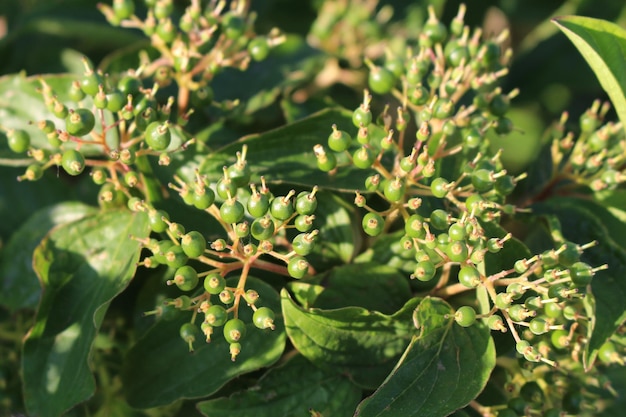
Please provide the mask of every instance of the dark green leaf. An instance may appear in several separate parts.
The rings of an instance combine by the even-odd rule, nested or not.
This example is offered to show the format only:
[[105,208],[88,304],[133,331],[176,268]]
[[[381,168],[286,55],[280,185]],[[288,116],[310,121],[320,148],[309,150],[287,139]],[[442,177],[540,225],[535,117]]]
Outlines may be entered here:
[[[282,321],[277,317],[275,330],[259,330],[252,324],[251,309],[243,305],[239,307],[239,316],[247,325],[247,333],[242,342],[242,351],[233,363],[230,358],[229,345],[221,335],[221,328],[217,329],[209,345],[200,337],[194,344],[194,352],[190,353],[187,345],[179,336],[179,327],[190,320],[190,315],[174,321],[159,320],[132,348],[125,359],[122,375],[127,399],[130,405],[137,408],[149,408],[168,404],[180,399],[204,397],[214,393],[226,383],[238,376],[271,365],[279,359],[284,349],[286,338]],[[275,290],[264,282],[248,276],[246,288],[256,289],[260,296],[260,305],[270,307],[273,311],[279,312],[279,297]],[[230,281],[229,285],[236,285],[236,282]]]
[[280,367],[272,369],[260,378],[257,384],[245,391],[238,392],[227,398],[219,398],[199,403],[198,408],[206,417],[245,417],[254,415],[256,417],[310,417],[313,411],[329,416],[352,416],[355,408],[361,398],[361,390],[355,386],[347,379],[335,373],[322,370],[314,366],[302,356],[298,355],[292,358]]
[[96,208],[80,203],[69,202],[59,204],[42,209],[33,214],[12,236],[0,253],[0,304],[12,310],[23,308],[36,308],[41,292],[41,287],[37,276],[33,270],[33,252],[47,233],[55,226],[75,221],[88,215],[94,214]]
[[406,303],[401,310],[391,316],[357,307],[350,307],[332,310],[309,309],[305,310],[294,303],[287,291],[283,290],[281,294],[283,312],[288,336],[299,352],[320,368],[348,375],[358,385],[371,388],[376,388],[393,367],[408,344],[415,330],[411,322],[411,314],[419,300],[413,299]]
[[109,304],[128,284],[134,273],[139,256],[140,243],[127,237],[131,234],[141,238],[147,236],[149,231],[147,216],[123,211],[108,211],[89,216],[56,228],[35,251],[34,267],[44,286],[42,298],[34,325],[23,347],[22,367],[26,407],[30,414],[42,416],[56,416],[92,395],[95,387],[89,364],[90,351]]
[[327,268],[332,265],[350,263],[357,249],[359,239],[358,226],[355,222],[354,207],[349,205],[337,195],[320,191],[317,195],[318,204],[315,213],[316,219],[312,227],[319,229],[319,234],[315,242],[314,251],[306,257],[318,270]]
[[441,299],[426,297],[417,307],[414,314],[414,320],[420,334],[414,337],[399,363],[375,393],[360,404],[355,415],[360,417],[379,416],[400,416],[407,417],[416,416],[443,417],[464,406],[477,397],[484,387],[495,364],[495,348],[488,329],[478,324],[465,328],[456,324],[452,317],[454,310]]
[[392,314],[401,309],[406,302],[411,298],[411,291],[407,277],[394,268],[378,263],[371,262],[340,266],[332,269],[322,277],[322,285],[326,288],[316,299],[313,306],[320,309],[331,309],[349,306],[357,306],[387,314]]
[[66,183],[54,175],[45,174],[41,179],[35,182],[18,182],[17,177],[25,172],[23,168],[0,167],[0,216],[2,220],[0,224],[0,236],[7,239],[13,232],[35,212],[43,207],[49,206],[65,200],[76,200],[76,189],[68,187]]
[[603,88],[610,97],[621,123],[626,125],[626,62],[624,58],[626,54],[626,30],[614,23],[600,19],[578,16],[565,16],[553,19],[553,21],[573,43],[593,70]]
[[369,172],[366,170],[340,169],[336,175],[332,176],[317,169],[313,148],[317,144],[324,144],[332,131],[331,126],[336,123],[339,129],[352,129],[351,113],[345,110],[327,109],[289,125],[260,134],[247,136],[232,144],[225,146],[208,156],[201,166],[199,171],[213,181],[217,181],[223,174],[222,167],[234,163],[236,152],[240,151],[245,143],[248,147],[247,160],[253,174],[253,180],[257,181],[261,175],[271,182],[283,182],[308,186],[318,185],[326,188],[354,190],[363,187],[363,183]]
[[[560,222],[562,235],[567,239],[578,244],[584,244],[595,240],[599,244],[584,251],[581,258],[592,266],[608,265],[609,269],[596,272],[591,284],[591,292],[593,297],[589,302],[595,310],[595,320],[590,320],[589,331],[589,341],[586,347],[585,356],[585,362],[587,367],[591,366],[598,349],[616,330],[626,319],[626,305],[623,301],[626,297],[626,250],[612,239],[612,234],[596,215],[596,210],[590,210],[587,206],[593,203],[587,202],[583,205],[579,199],[573,198],[554,198],[546,202],[534,205],[532,210],[538,214],[557,215]],[[598,211],[602,211],[600,206],[597,206]]]

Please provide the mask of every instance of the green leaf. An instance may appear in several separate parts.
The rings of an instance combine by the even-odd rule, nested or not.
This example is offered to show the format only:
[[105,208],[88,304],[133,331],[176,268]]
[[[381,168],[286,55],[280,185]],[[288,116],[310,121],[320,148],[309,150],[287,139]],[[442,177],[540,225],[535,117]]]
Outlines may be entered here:
[[411,298],[396,314],[388,315],[358,307],[350,307],[332,310],[309,309],[305,310],[294,303],[287,291],[283,289],[281,293],[283,313],[288,336],[293,344],[300,353],[316,365],[323,369],[347,375],[358,385],[367,388],[376,388],[393,367],[408,344],[415,330],[411,322],[411,313],[420,300]]
[[56,176],[45,173],[41,179],[35,182],[18,182],[17,177],[25,172],[23,168],[0,167],[0,217],[2,221],[0,225],[0,237],[7,238],[25,221],[38,210],[44,207],[56,204],[62,201],[75,200],[77,195],[75,187],[70,187]]
[[603,88],[610,98],[622,124],[626,124],[626,59],[626,30],[612,22],[588,17],[576,16],[566,16],[553,19],[554,22],[572,42],[591,67]]
[[128,238],[129,234],[142,238],[150,233],[146,214],[133,214],[127,211],[106,211],[55,228],[34,252],[34,267],[44,286],[42,298],[34,325],[23,346],[22,367],[25,401],[29,414],[43,416],[57,416],[66,410],[90,397],[94,393],[95,382],[90,369],[89,359],[93,343],[111,300],[126,288],[134,273],[140,252],[140,243]]
[[591,291],[594,302],[589,304],[595,309],[594,320],[590,320],[589,331],[589,341],[585,348],[585,363],[587,367],[591,366],[599,348],[626,320],[626,306],[623,301],[626,297],[626,250],[612,239],[612,234],[595,213],[602,211],[602,207],[597,205],[595,209],[588,207],[592,203],[588,201],[583,204],[579,198],[553,198],[544,203],[537,204],[532,207],[535,214],[557,215],[561,225],[561,232],[566,239],[579,244],[583,244],[596,240],[598,245],[585,250],[580,258],[594,267],[606,264],[610,267],[606,270],[597,271],[591,283]]
[[253,181],[258,181],[259,176],[264,176],[269,182],[278,183],[300,184],[310,187],[314,185],[333,189],[352,190],[362,188],[365,179],[369,173],[367,170],[341,169],[333,176],[318,170],[313,148],[317,144],[324,144],[332,131],[331,126],[336,123],[339,129],[352,129],[351,112],[339,109],[326,109],[302,120],[261,134],[250,135],[217,150],[206,158],[200,167],[200,172],[205,175],[212,181],[216,181],[223,175],[222,166],[234,164],[236,152],[240,151],[245,143],[248,147],[247,160],[253,174]]
[[411,290],[407,278],[396,269],[383,264],[375,263],[360,263],[341,266],[334,268],[322,276],[324,290],[316,299],[313,306],[320,309],[331,309],[349,306],[357,306],[387,314],[392,314],[401,309],[411,297]]
[[[31,145],[36,148],[53,149],[49,144],[45,134],[36,126],[37,122],[47,119],[53,121],[58,129],[65,129],[65,122],[55,117],[47,108],[42,95],[39,91],[43,81],[52,89],[57,98],[69,108],[76,108],[77,104],[70,101],[68,95],[71,84],[77,78],[74,74],[42,75],[34,77],[26,77],[24,73],[0,77],[0,126],[5,129],[13,128],[26,130],[31,136]],[[2,143],[0,158],[19,159],[26,165],[30,163],[27,158],[9,152]],[[85,155],[102,155],[102,147],[88,144],[81,147],[81,152]],[[115,148],[118,140],[117,129],[108,129],[106,141]],[[85,107],[90,108],[91,102],[88,96],[80,104]],[[101,124],[96,122],[96,131]],[[5,163],[4,159],[0,163]]]
[[446,416],[475,399],[485,386],[491,372],[495,365],[495,347],[489,331],[486,327],[478,324],[465,328],[456,324],[453,319],[454,310],[443,300],[427,297],[422,300],[415,310],[414,321],[420,333],[416,335],[395,368],[374,394],[359,405],[355,417],[386,416],[400,416],[407,417],[427,416],[431,417]]
[[333,265],[350,263],[357,249],[354,247],[360,242],[358,225],[354,222],[355,216],[354,206],[347,204],[345,200],[333,193],[327,192],[317,192],[318,204],[314,214],[317,220],[313,222],[313,227],[318,229],[319,233],[315,241],[314,251],[306,257],[318,270],[323,270]]
[[67,202],[44,208],[34,213],[12,236],[0,253],[0,304],[11,310],[23,308],[36,308],[41,292],[41,287],[38,279],[33,269],[33,252],[44,237],[53,227],[78,220],[88,215],[93,215],[97,209],[78,202]]
[[355,386],[347,379],[335,373],[322,370],[314,366],[302,356],[297,355],[281,366],[270,370],[259,379],[257,384],[245,391],[238,392],[227,398],[219,398],[199,403],[197,407],[206,417],[245,417],[253,415],[257,417],[310,417],[314,411],[326,416],[352,416],[355,408],[361,398],[361,390]]
[[[180,399],[205,397],[217,391],[226,383],[240,375],[271,365],[279,359],[285,347],[286,338],[282,320],[277,316],[275,330],[260,330],[253,325],[251,309],[243,305],[239,307],[239,316],[247,325],[246,338],[241,342],[242,350],[234,362],[230,360],[229,345],[221,334],[222,329],[218,328],[212,338],[210,344],[198,339],[194,344],[194,352],[190,353],[187,345],[179,336],[179,329],[182,324],[190,321],[191,315],[172,321],[160,320],[133,346],[125,359],[122,375],[125,394],[130,405],[136,408],[149,408],[165,405]],[[279,311],[279,297],[274,289],[262,281],[249,276],[245,286],[259,292],[261,305]],[[229,285],[236,286],[238,282],[230,280]]]

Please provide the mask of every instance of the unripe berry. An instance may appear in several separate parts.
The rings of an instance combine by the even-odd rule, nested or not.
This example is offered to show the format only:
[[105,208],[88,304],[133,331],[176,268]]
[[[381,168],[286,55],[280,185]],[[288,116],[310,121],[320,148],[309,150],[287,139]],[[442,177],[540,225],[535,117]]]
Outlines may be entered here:
[[245,323],[241,320],[237,318],[229,319],[224,325],[224,329],[223,330],[225,339],[229,343],[234,343],[238,342],[245,336],[246,332],[246,327]]
[[168,123],[161,123],[156,121],[151,123],[146,127],[145,134],[145,140],[147,145],[152,149],[156,151],[162,151],[167,149],[171,142],[171,134]]
[[69,149],[64,152],[61,161],[62,166],[67,173],[73,176],[78,175],[83,172],[85,165],[85,161],[83,155],[78,151],[74,149]]
[[202,255],[206,248],[206,241],[201,233],[197,231],[190,231],[181,238],[181,246],[186,255],[190,258],[196,258]]
[[271,309],[267,307],[260,307],[254,312],[253,317],[253,322],[256,327],[260,329],[265,329],[269,328],[273,330],[275,327],[274,323],[275,315]]
[[470,306],[462,306],[454,313],[454,318],[457,323],[463,327],[468,327],[475,323],[476,319],[476,311]]
[[368,212],[363,218],[362,222],[362,226],[365,233],[371,236],[375,236],[379,235],[382,231],[384,227],[384,219],[379,214],[372,212]]
[[65,119],[66,127],[67,132],[71,135],[76,136],[83,136],[89,133],[94,128],[95,124],[95,119],[94,114],[89,110],[84,108],[80,108],[75,110],[70,110],[68,114]]
[[225,279],[218,273],[214,272],[206,276],[204,282],[204,288],[208,293],[213,295],[220,294],[224,289],[226,285]]
[[186,266],[179,267],[176,271],[172,282],[177,285],[177,287],[183,291],[191,291],[197,286],[198,282],[198,275],[196,270],[192,267],[188,265],[184,265]]

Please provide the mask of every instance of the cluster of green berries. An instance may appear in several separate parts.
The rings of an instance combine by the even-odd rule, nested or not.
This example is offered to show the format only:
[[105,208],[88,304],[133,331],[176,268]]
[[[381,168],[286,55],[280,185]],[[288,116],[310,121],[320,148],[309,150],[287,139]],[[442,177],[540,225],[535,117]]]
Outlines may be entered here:
[[48,114],[46,118],[33,122],[26,129],[7,129],[6,134],[9,147],[14,153],[25,153],[33,160],[18,180],[39,180],[47,168],[61,167],[68,175],[79,176],[89,167],[92,181],[101,187],[99,194],[100,203],[106,206],[125,204],[131,196],[146,196],[147,192],[137,161],[149,155],[157,156],[160,164],[167,165],[170,159],[169,153],[186,147],[179,138],[175,142],[172,130],[175,126],[172,120],[172,99],[161,105],[155,96],[159,85],[146,89],[139,75],[132,71],[115,79],[93,69],[85,59],[85,74],[72,82],[68,91],[56,92],[44,79],[40,80],[40,91]]
[[579,123],[580,133],[576,139],[574,132],[566,132],[566,124],[568,120],[568,114],[564,113],[556,126],[552,129],[552,158],[557,172],[567,180],[589,187],[593,191],[613,190],[626,181],[626,157],[624,151],[626,147],[626,137],[622,124],[610,122],[603,124],[605,116],[609,109],[608,103],[602,105],[600,101],[595,101],[591,107],[580,116]]
[[[239,317],[239,307],[242,299],[253,311],[252,320],[258,329],[274,329],[274,312],[266,306],[257,307],[258,292],[245,286],[251,268],[262,269],[299,279],[310,273],[311,268],[306,258],[313,250],[319,231],[313,228],[314,213],[317,207],[317,186],[310,192],[304,191],[298,194],[293,189],[284,195],[273,196],[263,177],[259,186],[251,182],[251,173],[246,160],[247,147],[244,147],[233,164],[223,168],[223,176],[213,185],[197,171],[192,181],[185,181],[179,177],[169,186],[178,192],[184,202],[214,217],[223,227],[226,239],[221,238],[208,242],[199,231],[186,231],[182,224],[171,221],[167,212],[154,208],[135,197],[129,201],[130,209],[147,213],[152,232],[166,235],[165,240],[149,239],[141,242],[151,254],[143,259],[142,265],[149,268],[165,265],[174,271],[174,276],[167,283],[193,295],[183,295],[166,303],[176,309],[195,311],[205,315],[199,330],[209,342],[216,327],[223,327],[224,338],[230,345],[233,360],[241,350],[240,341],[246,333],[246,325]],[[195,339],[192,322],[184,325],[181,335],[190,345]],[[231,277],[236,277],[237,285],[228,287],[226,280]],[[277,262],[267,262],[271,257]]]
[[210,2],[203,6],[199,0],[191,1],[181,14],[177,11],[173,0],[146,0],[147,14],[142,20],[135,13],[134,0],[114,0],[112,6],[100,4],[100,9],[111,24],[138,28],[150,37],[152,46],[161,51],[162,58],[157,62],[145,66],[145,71],[162,83],[176,82],[183,94],[179,94],[179,109],[187,109],[190,101],[196,108],[212,104],[213,94],[210,83],[214,76],[226,67],[246,69],[251,60],[262,61],[270,54],[272,48],[284,41],[284,37],[275,29],[266,36],[255,36],[253,28],[253,21],[247,11],[246,1],[220,2]]
[[[481,40],[480,29],[471,33],[463,24],[464,6],[448,28],[438,21],[432,8],[420,39],[418,52],[401,59],[389,57],[381,67],[370,63],[369,87],[375,94],[392,94],[403,103],[392,116],[386,106],[379,117],[373,116],[369,91],[365,91],[363,103],[353,112],[352,120],[356,135],[333,126],[325,144],[316,144],[314,151],[319,168],[331,174],[344,164],[373,171],[365,180],[363,191],[356,191],[355,205],[366,210],[361,220],[364,234],[374,237],[386,231],[400,230],[398,244],[391,247],[402,269],[440,296],[481,288],[486,290],[491,299],[488,313],[480,314],[470,305],[460,306],[453,317],[460,326],[471,326],[480,318],[491,330],[513,333],[519,354],[529,361],[555,364],[559,353],[580,343],[586,330],[585,312],[581,300],[594,274],[607,265],[594,268],[580,260],[580,255],[589,245],[580,246],[570,242],[561,242],[558,248],[516,263],[514,268],[488,277],[482,272],[486,255],[500,252],[512,234],[493,235],[503,215],[513,215],[520,210],[506,201],[524,175],[512,176],[501,166],[500,153],[490,150],[488,133],[506,134],[513,128],[506,116],[510,101],[518,92],[503,94],[497,80],[506,73],[507,54],[501,55],[502,36],[492,40]],[[415,120],[415,140],[409,152],[405,152],[411,118]]]

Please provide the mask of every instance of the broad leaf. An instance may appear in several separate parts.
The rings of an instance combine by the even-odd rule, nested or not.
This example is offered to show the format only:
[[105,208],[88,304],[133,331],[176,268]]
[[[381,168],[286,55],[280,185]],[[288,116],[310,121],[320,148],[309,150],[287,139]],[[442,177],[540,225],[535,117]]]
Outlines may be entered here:
[[[584,244],[595,240],[599,244],[588,249],[581,256],[582,260],[593,266],[608,265],[609,269],[596,272],[591,284],[591,292],[595,301],[591,307],[595,307],[595,320],[590,321],[589,330],[589,341],[586,347],[585,358],[586,366],[591,366],[597,350],[616,330],[626,319],[626,305],[623,301],[626,297],[626,250],[612,239],[612,233],[596,215],[596,210],[591,210],[587,207],[590,203],[581,204],[579,199],[573,198],[554,198],[547,202],[534,205],[532,210],[538,214],[550,214],[557,215],[562,227],[561,232],[565,238],[579,244]],[[598,212],[603,209],[598,205]]]
[[360,404],[355,415],[360,417],[381,416],[397,416],[410,417],[427,416],[431,417],[446,416],[474,400],[483,389],[495,364],[495,350],[493,341],[487,328],[478,324],[465,328],[456,324],[453,318],[454,310],[443,300],[427,297],[417,307],[414,314],[414,321],[419,330],[419,335],[414,336],[408,348],[395,368],[375,393]]
[[566,16],[553,19],[555,23],[572,42],[591,67],[603,88],[610,98],[622,123],[626,125],[626,59],[626,30],[611,22],[604,20],[579,16]]
[[407,277],[396,269],[383,264],[373,263],[367,263],[349,264],[334,268],[320,278],[325,289],[316,297],[313,307],[321,309],[331,309],[350,306],[357,306],[387,314],[392,314],[401,309],[411,297],[411,291]]
[[23,308],[36,308],[41,292],[41,287],[38,279],[33,269],[33,252],[47,233],[55,226],[75,221],[88,215],[94,214],[96,208],[80,203],[67,202],[41,209],[31,216],[12,236],[0,253],[0,304],[12,310]]
[[393,367],[405,349],[415,331],[411,321],[411,315],[419,300],[413,299],[406,303],[401,310],[391,316],[357,307],[352,307],[330,310],[311,309],[305,310],[294,303],[287,291],[283,290],[281,294],[282,306],[287,334],[293,344],[300,353],[320,368],[348,375],[355,383],[366,388],[376,388]]
[[95,382],[90,369],[89,359],[92,346],[109,304],[128,284],[134,274],[140,251],[140,244],[135,240],[129,239],[129,234],[142,238],[148,235],[149,229],[146,214],[132,214],[127,211],[106,211],[57,227],[34,252],[34,267],[44,287],[42,298],[34,325],[23,346],[22,367],[26,407],[30,414],[42,416],[56,416],[93,395]]
[[[24,129],[30,134],[32,146],[36,148],[52,149],[45,135],[35,124],[40,121],[48,119],[54,122],[57,129],[65,129],[65,121],[57,118],[49,111],[44,102],[43,96],[39,90],[43,87],[40,82],[44,81],[53,91],[57,98],[71,109],[77,107],[77,103],[72,103],[68,97],[71,84],[77,77],[71,74],[51,75],[32,77],[27,77],[23,74],[17,74],[0,77],[0,119],[4,128]],[[81,146],[81,152],[85,155],[101,154],[101,147],[88,145]],[[115,148],[118,140],[116,129],[109,129],[107,133],[107,142]],[[1,157],[14,159],[20,157],[7,151],[0,154]],[[91,104],[90,98],[86,96],[81,105],[89,108]],[[100,128],[100,123],[96,123],[96,129]]]
[[316,367],[303,357],[299,355],[292,358],[281,366],[270,370],[258,380],[257,384],[245,391],[238,392],[227,398],[219,398],[199,403],[197,407],[206,417],[245,417],[254,415],[256,417],[310,417],[314,411],[326,416],[352,416],[355,408],[361,398],[361,390],[355,386],[346,378],[333,372],[325,371]]
[[362,188],[369,171],[346,167],[338,170],[337,174],[333,175],[318,170],[313,148],[317,144],[325,144],[334,124],[340,129],[354,130],[351,120],[351,113],[345,110],[328,109],[291,124],[260,134],[249,135],[219,149],[207,157],[200,167],[200,172],[213,181],[217,181],[223,174],[222,167],[234,164],[236,152],[241,151],[243,144],[248,145],[247,160],[253,174],[253,181],[257,181],[261,175],[271,182],[284,182],[309,186],[317,185],[328,188],[352,190]]
[[[126,396],[130,405],[136,408],[149,408],[165,405],[180,399],[205,397],[215,392],[232,379],[240,375],[271,365],[279,359],[285,347],[286,338],[280,317],[276,317],[276,330],[259,330],[253,324],[251,318],[251,309],[242,304],[239,308],[239,316],[247,325],[246,337],[241,341],[242,349],[234,362],[230,360],[229,345],[221,334],[222,328],[217,328],[209,344],[201,336],[194,344],[194,352],[190,354],[188,346],[179,336],[179,329],[183,323],[190,321],[191,313],[173,321],[160,320],[132,347],[125,360],[122,375]],[[246,288],[255,289],[260,294],[259,305],[266,306],[275,311],[280,311],[279,296],[274,289],[264,282],[248,276]],[[230,281],[228,285],[237,286],[236,282]]]

